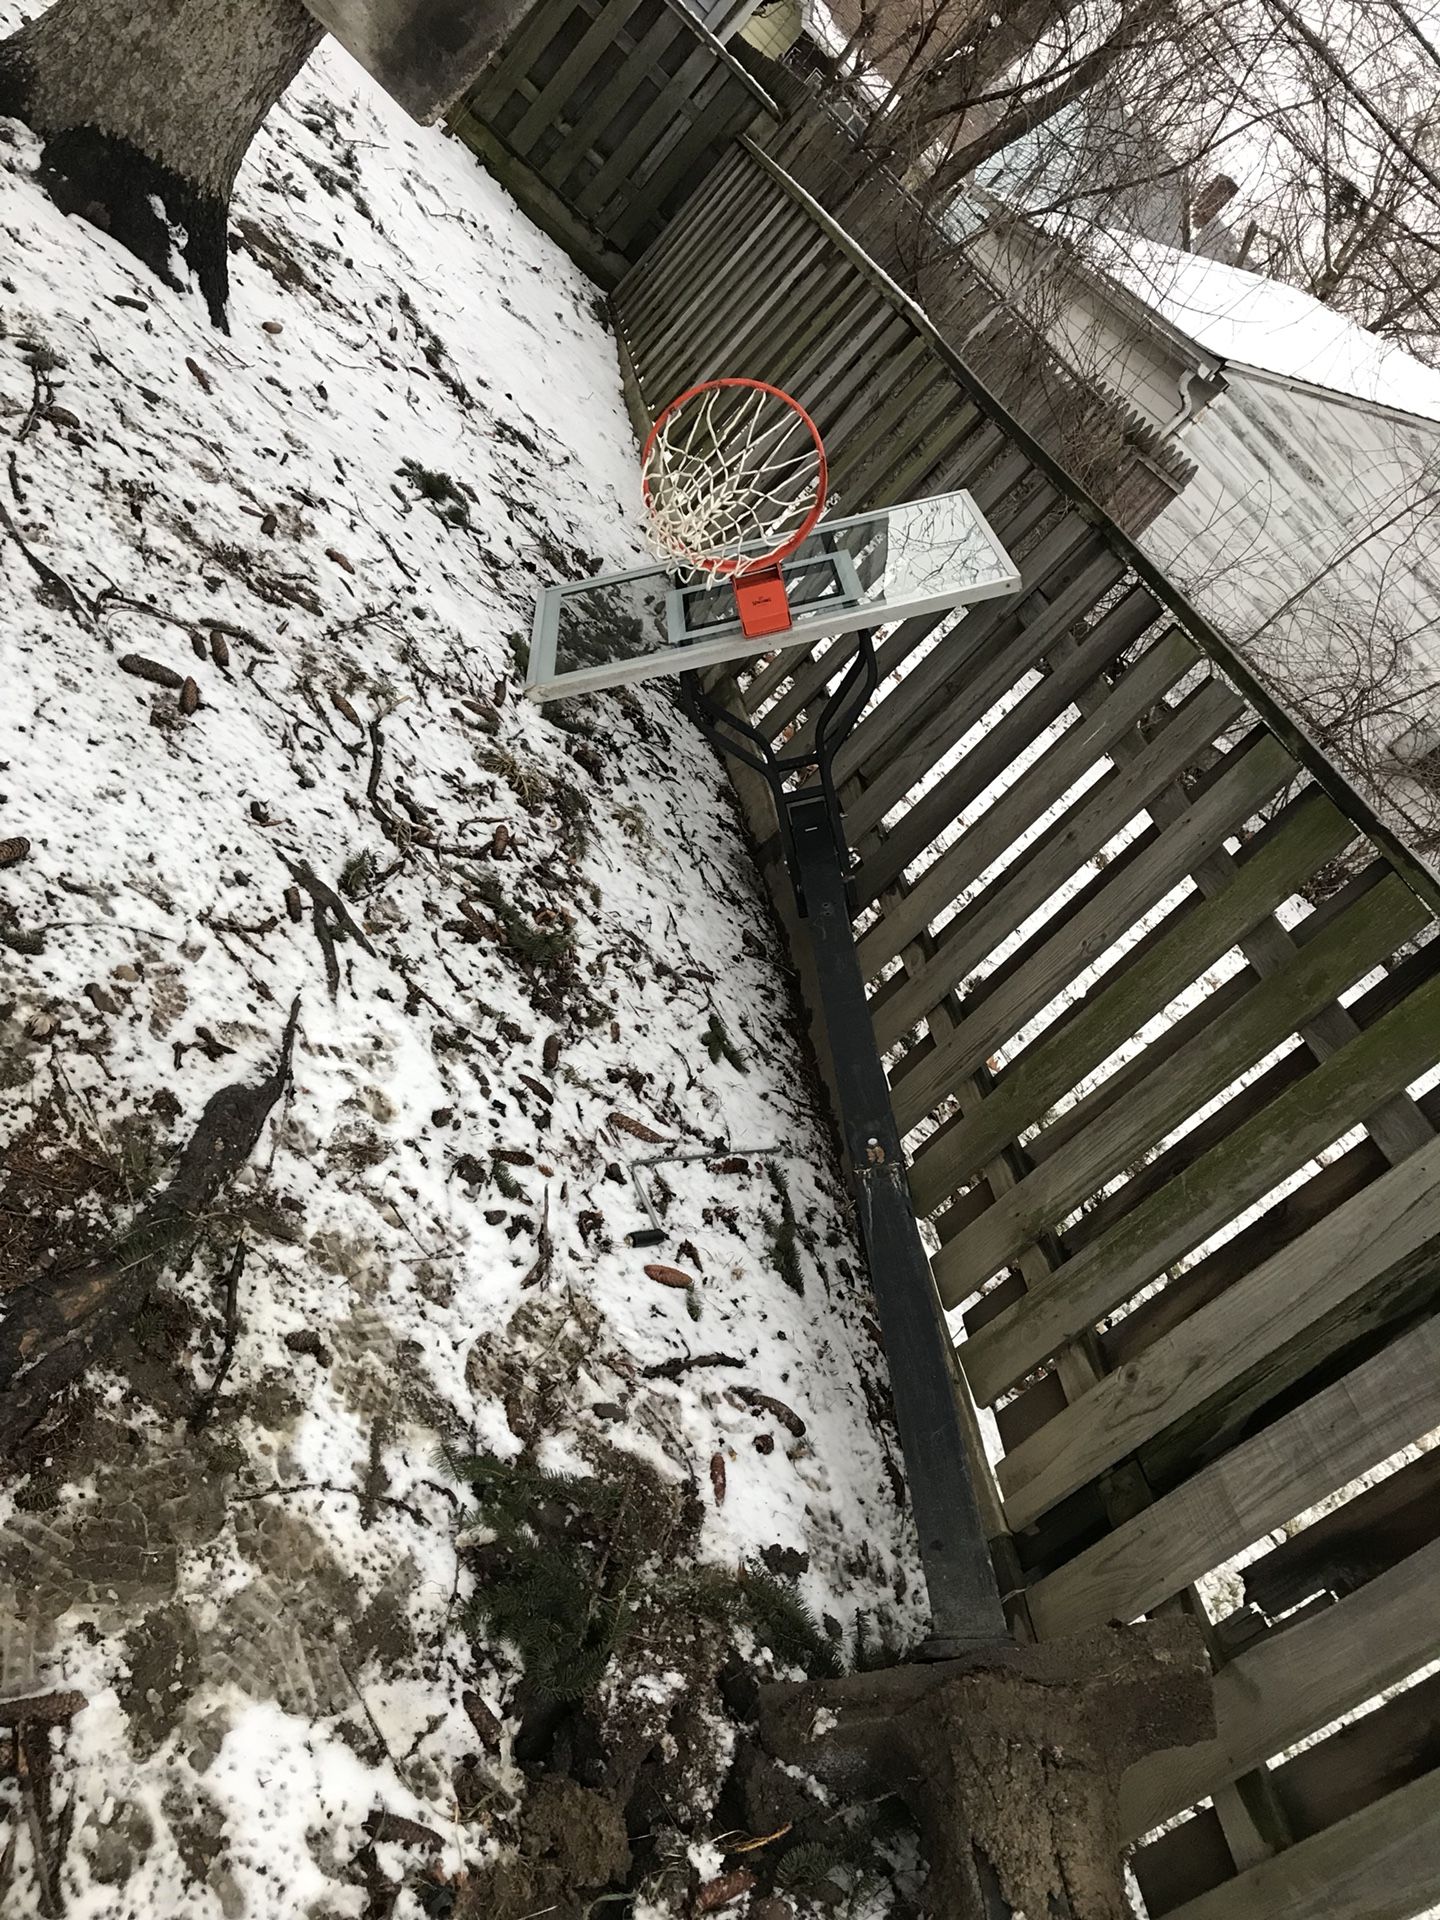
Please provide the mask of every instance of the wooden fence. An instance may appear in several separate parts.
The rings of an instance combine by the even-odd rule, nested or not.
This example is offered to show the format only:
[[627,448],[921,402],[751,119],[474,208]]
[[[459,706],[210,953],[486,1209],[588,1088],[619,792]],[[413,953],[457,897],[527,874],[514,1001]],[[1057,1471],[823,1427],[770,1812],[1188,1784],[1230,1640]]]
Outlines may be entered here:
[[450,130],[474,149],[537,223],[551,233],[603,286],[612,287],[657,235],[738,132],[774,123],[776,108],[765,92],[678,0],[540,0],[519,24],[447,123]]
[[[796,390],[836,447],[835,482],[846,510],[957,485],[972,488],[1023,573],[1015,598],[905,624],[882,637],[880,688],[838,762],[864,905],[858,940],[936,1269],[974,1399],[992,1412],[1000,1460],[987,1489],[994,1549],[1017,1632],[1044,1637],[1178,1607],[1202,1621],[1217,1669],[1218,1737],[1126,1776],[1122,1818],[1149,1913],[1191,1920],[1350,1920],[1418,1914],[1440,1889],[1440,1675],[1422,1676],[1440,1656],[1440,1453],[1419,1446],[1440,1424],[1440,1094],[1440,958],[1434,885],[1270,704],[1236,657],[838,227],[760,150],[734,149],[617,291],[615,305],[639,395],[651,409],[693,378],[739,368]],[[734,693],[774,736],[800,728],[849,653],[844,640],[780,653]],[[789,899],[762,784],[737,781],[784,914]],[[1337,1732],[1333,1723],[1402,1688]]]

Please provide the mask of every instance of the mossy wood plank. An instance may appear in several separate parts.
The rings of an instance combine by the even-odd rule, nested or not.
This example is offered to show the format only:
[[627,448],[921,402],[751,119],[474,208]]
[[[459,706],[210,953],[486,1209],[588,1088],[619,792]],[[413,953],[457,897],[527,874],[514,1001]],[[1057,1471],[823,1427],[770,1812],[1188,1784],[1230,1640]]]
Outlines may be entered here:
[[1166,1920],[1373,1920],[1407,1920],[1432,1906],[1437,1889],[1437,1864],[1440,1860],[1440,1772],[1439,1768],[1346,1819],[1173,1910]]
[[1282,1352],[1316,1323],[1346,1307],[1389,1276],[1433,1255],[1440,1235],[1440,1140],[1393,1168],[1324,1221],[1151,1347],[1139,1360],[1103,1380],[1001,1462],[997,1474],[1012,1529],[1031,1524],[1042,1512]]
[[[961,1179],[1029,1127],[1042,1121],[1048,1109],[1141,1029],[1253,927],[1354,838],[1354,828],[1327,797],[1312,790],[1283,830],[1251,859],[1240,862],[1228,885],[1182,914],[1163,940],[1087,1005],[1053,1042],[1043,1037],[1024,1052],[979,1109],[956,1128],[947,1141],[947,1155]],[[974,1020],[961,1023],[960,1036],[973,1024],[971,1053],[978,1062],[1009,1036],[1014,1013],[982,1005]]]
[[[1107,775],[1009,868],[956,915],[937,937],[933,956],[897,990],[876,997],[875,1026],[881,1046],[889,1047],[938,1003],[947,990],[981,964],[1093,858],[1167,786],[1200,758],[1206,748],[1245,713],[1243,700],[1222,682],[1213,679],[1186,699],[1137,758]],[[1110,938],[1117,938],[1126,928],[1116,925]]]
[[1027,1590],[1031,1614],[1040,1636],[1050,1638],[1152,1610],[1175,1592],[1440,1425],[1440,1319],[1430,1318],[1396,1338],[1384,1350],[1203,1468],[1179,1487]]
[[1125,1836],[1131,1840],[1210,1794],[1214,1787],[1256,1766],[1407,1677],[1440,1652],[1440,1542],[1433,1542],[1344,1600],[1301,1623],[1260,1640],[1219,1671],[1214,1682],[1217,1736],[1192,1747],[1159,1753],[1123,1776],[1119,1811]]
[[1195,656],[1186,638],[1173,634],[1170,642],[1148,650],[1112,687],[1090,715],[1079,717],[1044,749],[1020,777],[937,858],[859,941],[858,952],[863,973],[871,980],[1038,821],[1187,672]]
[[[988,789],[1116,655],[1135,643],[1159,614],[1157,603],[1141,590],[1134,590],[1086,633],[1071,654],[1045,671],[1042,678],[976,742],[957,764],[909,807],[896,825],[862,844],[865,866],[858,880],[862,905],[874,900]],[[1155,645],[1164,645],[1189,666],[1199,657],[1192,644],[1175,628]]]
[[[1280,1180],[1345,1131],[1345,1114],[1363,1113],[1423,1071],[1440,1050],[1440,980],[1434,978],[1184,1170],[1055,1273],[1053,1279],[1004,1312],[963,1346],[959,1353],[976,1399],[987,1403],[1065,1343],[1116,1308],[1231,1219],[1271,1191]],[[952,1277],[944,1272],[940,1292],[949,1305],[959,1300]],[[949,1265],[942,1249],[936,1272]]]

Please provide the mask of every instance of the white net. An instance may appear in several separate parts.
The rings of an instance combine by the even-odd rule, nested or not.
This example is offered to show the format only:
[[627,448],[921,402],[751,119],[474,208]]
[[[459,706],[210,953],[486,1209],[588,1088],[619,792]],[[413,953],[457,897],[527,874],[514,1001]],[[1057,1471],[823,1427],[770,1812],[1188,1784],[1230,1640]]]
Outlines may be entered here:
[[823,500],[824,466],[821,446],[804,414],[778,394],[759,385],[714,383],[700,389],[663,419],[648,447],[644,473],[653,544],[664,556],[676,555],[713,571],[744,571],[743,561],[762,559],[791,540]]

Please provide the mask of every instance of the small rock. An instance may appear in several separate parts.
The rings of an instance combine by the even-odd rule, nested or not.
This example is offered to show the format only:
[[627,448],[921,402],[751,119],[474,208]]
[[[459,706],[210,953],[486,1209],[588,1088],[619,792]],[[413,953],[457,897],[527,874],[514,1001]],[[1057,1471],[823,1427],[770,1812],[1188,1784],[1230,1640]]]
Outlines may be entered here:
[[562,1043],[560,1033],[552,1033],[545,1041],[543,1052],[543,1062],[545,1070],[551,1073],[555,1071],[560,1055]]
[[97,1010],[103,1014],[114,1015],[119,1011],[119,1003],[97,983],[91,982],[86,985],[83,992]]
[[773,1453],[775,1444],[774,1436],[768,1433],[761,1433],[753,1436],[752,1444],[756,1452],[762,1455],[768,1455]]
[[284,897],[288,915],[291,921],[298,924],[302,917],[302,900],[299,888],[293,885],[285,889]]
[[273,336],[278,336],[284,331],[284,323],[278,320],[270,319],[262,323],[263,330]]
[[78,416],[63,406],[52,404],[46,409],[45,416],[52,424],[71,431],[79,431],[82,423]]
[[625,1410],[619,1403],[611,1402],[600,1402],[594,1404],[591,1409],[596,1418],[610,1422],[618,1422],[625,1420]]
[[139,970],[129,963],[122,963],[112,968],[112,978],[127,983],[137,982],[141,977]]
[[454,1110],[450,1107],[438,1107],[432,1111],[431,1118],[432,1124],[438,1127],[448,1126],[453,1116]]

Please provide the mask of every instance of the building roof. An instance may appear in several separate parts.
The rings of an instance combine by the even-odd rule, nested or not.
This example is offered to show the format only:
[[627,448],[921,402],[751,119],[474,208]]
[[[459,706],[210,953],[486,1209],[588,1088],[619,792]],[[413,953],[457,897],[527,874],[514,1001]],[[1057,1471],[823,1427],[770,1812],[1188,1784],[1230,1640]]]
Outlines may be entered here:
[[1085,258],[1208,354],[1227,363],[1440,422],[1440,373],[1302,290],[1223,263],[1128,235],[1098,234],[1086,239]]

